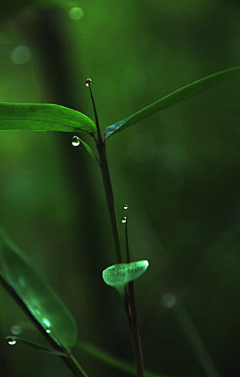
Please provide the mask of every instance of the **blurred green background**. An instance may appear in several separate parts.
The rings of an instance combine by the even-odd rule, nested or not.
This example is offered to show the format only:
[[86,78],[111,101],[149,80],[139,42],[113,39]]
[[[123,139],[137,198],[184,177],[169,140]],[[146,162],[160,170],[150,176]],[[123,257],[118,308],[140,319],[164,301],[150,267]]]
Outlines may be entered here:
[[[129,203],[129,233],[130,247],[134,260],[149,259],[150,269],[136,284],[141,332],[146,366],[166,375],[188,377],[234,377],[239,367],[240,301],[240,163],[239,92],[240,75],[236,76],[201,94],[153,116],[108,140],[108,154],[121,233],[124,242],[121,220],[124,204]],[[15,12],[3,13],[8,1],[1,1],[0,52],[0,102],[50,102],[72,107],[93,118],[93,112],[88,92],[84,84],[87,77],[91,77],[100,123],[105,127],[133,113],[163,96],[193,81],[218,71],[240,65],[240,2],[232,0],[191,0],[89,1],[74,2],[80,9],[74,11],[72,6],[47,6],[45,2],[26,6]],[[0,210],[1,224],[20,248],[29,256],[67,305],[78,325],[79,337],[128,360],[133,360],[127,322],[122,304],[116,292],[102,283],[101,270],[116,262],[99,168],[83,149],[71,147],[71,134],[27,132],[1,132],[0,137]],[[4,339],[13,325],[19,325],[22,331],[21,336],[35,341],[44,342],[6,292],[0,287],[0,377],[43,376],[71,377],[71,373],[60,359],[40,353],[24,345],[9,347]],[[106,366],[75,348],[74,352],[91,377],[128,375]],[[176,306],[168,308],[176,300]]]

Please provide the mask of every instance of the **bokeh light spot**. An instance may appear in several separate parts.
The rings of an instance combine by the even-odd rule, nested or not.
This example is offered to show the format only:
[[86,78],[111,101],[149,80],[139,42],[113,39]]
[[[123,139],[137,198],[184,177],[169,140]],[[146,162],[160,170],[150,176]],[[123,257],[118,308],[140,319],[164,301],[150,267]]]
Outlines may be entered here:
[[21,65],[25,64],[29,61],[31,57],[31,53],[28,47],[21,45],[14,47],[10,54],[12,62],[16,64]]
[[172,308],[176,303],[176,297],[174,295],[170,293],[167,293],[162,296],[161,301],[162,306],[163,306],[167,308]]
[[77,7],[74,7],[70,9],[69,12],[69,17],[74,20],[78,20],[82,18],[83,16],[83,10],[81,8]]
[[13,325],[11,328],[11,330],[12,334],[17,335],[21,334],[22,330],[21,329],[18,325]]

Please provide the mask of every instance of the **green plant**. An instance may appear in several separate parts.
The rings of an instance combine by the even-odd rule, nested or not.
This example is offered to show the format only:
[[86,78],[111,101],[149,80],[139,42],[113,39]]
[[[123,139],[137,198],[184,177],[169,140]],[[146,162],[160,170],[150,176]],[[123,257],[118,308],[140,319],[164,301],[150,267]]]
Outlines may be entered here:
[[[87,79],[86,84],[89,88],[95,115],[95,123],[85,115],[77,111],[62,106],[47,104],[32,104],[0,103],[0,130],[8,131],[19,130],[50,131],[72,132],[74,136],[72,140],[73,146],[83,145],[100,167],[112,229],[117,264],[109,267],[103,272],[103,279],[107,284],[116,288],[121,294],[129,323],[138,377],[151,376],[158,376],[153,373],[144,371],[144,367],[140,335],[137,318],[137,312],[134,281],[144,273],[148,266],[148,261],[131,261],[128,243],[127,215],[121,220],[125,225],[126,253],[123,253],[119,235],[113,192],[106,151],[106,146],[110,137],[124,130],[154,113],[194,96],[238,71],[240,67],[235,67],[206,77],[182,88],[164,97],[134,114],[108,127],[102,132],[99,123],[91,88],[91,80]],[[51,349],[18,337],[8,336],[9,345],[14,345],[16,341],[23,342],[41,351],[60,356],[75,376],[88,376],[71,352],[71,347],[76,343],[77,333],[75,324],[71,316],[59,299],[21,251],[13,244],[3,230],[0,234],[0,281],[3,286],[15,300],[51,345]],[[108,362],[123,370],[133,371],[132,367],[110,356],[100,352],[79,342],[79,346],[88,350],[92,355]],[[84,141],[74,134],[78,132],[84,132],[92,137],[96,145],[96,152]],[[125,210],[129,207],[125,205]]]

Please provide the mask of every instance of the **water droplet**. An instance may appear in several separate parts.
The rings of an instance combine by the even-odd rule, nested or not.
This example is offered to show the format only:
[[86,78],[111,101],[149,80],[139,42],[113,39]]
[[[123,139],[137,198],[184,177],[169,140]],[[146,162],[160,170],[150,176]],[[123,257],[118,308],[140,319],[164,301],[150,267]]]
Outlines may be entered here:
[[51,333],[51,331],[52,330],[48,329],[47,328],[46,333]]
[[83,10],[79,7],[74,7],[70,9],[69,12],[69,17],[74,20],[78,20],[82,18],[83,16]]
[[124,217],[123,216],[122,221],[123,224],[127,222],[127,217]]
[[8,344],[11,346],[13,346],[17,343],[15,339],[13,338],[7,338]]
[[10,330],[11,330],[11,333],[15,335],[17,335],[21,334],[22,330],[21,329],[18,325],[13,325]]
[[92,83],[92,80],[89,78],[87,78],[86,83],[85,83],[87,87],[90,87]]
[[128,208],[128,204],[125,204],[123,208],[125,210],[129,209]]
[[174,295],[170,293],[167,293],[162,296],[161,301],[162,306],[163,306],[167,308],[172,308],[176,303],[176,297]]
[[30,60],[31,56],[31,53],[28,47],[20,45],[15,47],[14,47],[10,54],[12,62],[19,65],[22,65],[26,63]]
[[79,146],[81,142],[79,137],[77,136],[73,136],[72,139],[72,146],[77,147]]

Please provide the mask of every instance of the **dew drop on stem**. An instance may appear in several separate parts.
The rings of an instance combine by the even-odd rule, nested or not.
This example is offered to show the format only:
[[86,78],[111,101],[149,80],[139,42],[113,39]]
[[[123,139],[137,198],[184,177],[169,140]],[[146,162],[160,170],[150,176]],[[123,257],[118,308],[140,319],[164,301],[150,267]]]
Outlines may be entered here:
[[125,210],[129,209],[128,208],[128,204],[125,204],[123,208]]
[[79,137],[77,136],[73,136],[72,139],[72,146],[77,147],[79,146],[81,142]]
[[92,83],[92,80],[89,78],[87,78],[85,85],[86,83],[86,87],[90,87]]
[[123,217],[122,220],[121,220],[124,225],[127,221],[127,217]]

